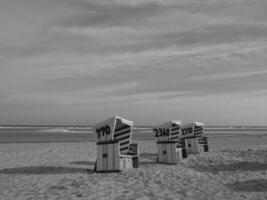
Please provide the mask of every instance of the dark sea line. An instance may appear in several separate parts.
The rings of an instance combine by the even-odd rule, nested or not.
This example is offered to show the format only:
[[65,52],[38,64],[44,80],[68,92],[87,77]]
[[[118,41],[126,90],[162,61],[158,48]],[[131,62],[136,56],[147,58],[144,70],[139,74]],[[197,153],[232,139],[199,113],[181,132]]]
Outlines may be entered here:
[[[1,126],[0,131],[0,143],[35,143],[68,142],[95,142],[95,136],[92,127],[67,126],[22,126],[24,127],[18,126],[13,127],[9,126]],[[267,126],[248,126],[224,127],[220,126],[216,127],[213,127],[205,127],[204,131],[205,135],[211,138],[216,138],[239,137],[260,137],[267,136]],[[151,127],[134,127],[133,132],[132,140],[154,140],[154,134]]]

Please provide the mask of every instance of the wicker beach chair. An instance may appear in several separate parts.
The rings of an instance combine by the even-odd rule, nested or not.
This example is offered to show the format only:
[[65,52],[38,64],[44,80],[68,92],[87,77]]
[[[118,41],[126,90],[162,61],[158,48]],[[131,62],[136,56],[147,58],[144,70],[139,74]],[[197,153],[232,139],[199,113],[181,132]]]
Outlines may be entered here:
[[209,150],[208,146],[208,142],[207,137],[204,136],[204,124],[200,122],[193,122],[182,127],[181,139],[182,139],[185,141],[185,145],[187,153],[190,154],[194,154],[203,152],[207,152]]
[[95,171],[100,172],[115,172],[123,170],[130,168],[137,168],[139,165],[139,155],[138,144],[134,143],[131,143],[133,124],[133,122],[122,118],[117,116],[113,117],[94,126],[95,130],[96,137],[97,143],[97,158],[95,167]]
[[181,121],[173,121],[175,120],[168,122],[157,126],[153,128],[157,142],[157,146],[158,152],[157,162],[161,163],[172,164],[177,164],[179,160],[187,156],[186,155],[185,147],[182,143],[180,139],[181,127]]

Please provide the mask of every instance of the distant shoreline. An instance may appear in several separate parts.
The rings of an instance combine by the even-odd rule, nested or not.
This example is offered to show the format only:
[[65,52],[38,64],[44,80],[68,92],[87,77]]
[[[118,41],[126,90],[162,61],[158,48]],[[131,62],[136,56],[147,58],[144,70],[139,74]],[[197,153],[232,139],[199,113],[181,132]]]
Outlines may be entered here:
[[[83,127],[55,126],[51,127],[37,126],[26,126],[20,127],[18,126],[14,127],[8,126],[0,127],[0,144],[9,143],[55,143],[78,142],[95,142],[95,137],[94,132],[92,127]],[[253,137],[262,137],[267,136],[267,127],[260,126],[250,127],[252,126],[242,127],[238,126],[224,127],[220,126],[212,127],[206,126],[204,129],[204,134],[210,138],[214,138]],[[133,132],[133,140],[154,140],[154,135],[152,127],[134,127]]]

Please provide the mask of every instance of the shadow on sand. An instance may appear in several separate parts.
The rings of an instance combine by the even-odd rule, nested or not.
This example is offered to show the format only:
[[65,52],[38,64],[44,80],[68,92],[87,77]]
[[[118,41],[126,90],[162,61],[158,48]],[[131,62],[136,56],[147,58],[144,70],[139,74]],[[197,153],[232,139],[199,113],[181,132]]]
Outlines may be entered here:
[[156,159],[158,154],[152,153],[141,153],[140,156],[142,158],[148,159],[152,159],[152,160]]
[[95,161],[77,161],[73,162],[70,162],[70,164],[83,165],[87,165],[88,166],[89,165],[94,166],[95,165]]
[[238,171],[236,170],[243,171],[256,171],[267,170],[267,164],[256,162],[252,162],[242,161],[237,163],[218,165],[211,165],[206,167],[198,166],[191,167],[195,170],[205,172],[210,172],[215,174],[222,171]]
[[236,182],[232,184],[227,184],[226,186],[230,189],[234,191],[239,191],[239,192],[243,191],[248,192],[266,192],[267,190],[267,180],[265,179],[252,179],[254,180],[250,180],[242,182]]
[[41,166],[34,166],[32,167],[26,167],[10,168],[2,169],[0,170],[0,174],[18,174],[33,175],[52,174],[70,174],[83,173],[87,174],[94,173],[93,169],[75,168],[63,167]]
[[153,165],[157,164],[155,159],[154,161],[150,160],[152,161],[140,161],[140,165]]

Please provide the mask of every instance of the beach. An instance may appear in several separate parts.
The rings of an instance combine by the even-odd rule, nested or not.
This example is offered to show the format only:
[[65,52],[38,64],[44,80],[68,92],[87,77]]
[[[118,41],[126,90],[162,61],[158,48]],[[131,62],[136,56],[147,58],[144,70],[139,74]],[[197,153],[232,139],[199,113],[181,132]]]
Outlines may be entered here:
[[182,161],[177,165],[166,165],[156,163],[156,145],[154,140],[142,140],[137,141],[140,147],[140,167],[137,169],[131,169],[118,173],[95,173],[93,170],[96,157],[96,147],[95,142],[74,142],[52,143],[2,143],[0,146],[0,200],[6,200],[17,199],[21,200],[36,199],[110,199],[232,199],[267,199],[267,136],[245,137],[213,137],[209,138],[210,152],[190,156]]
[[267,200],[267,13],[267,0],[0,0],[0,200]]

